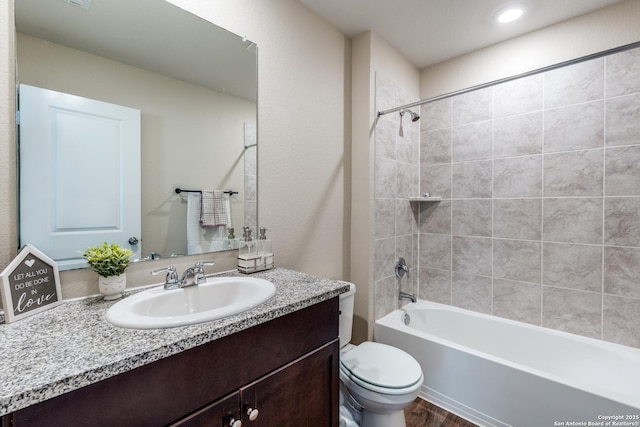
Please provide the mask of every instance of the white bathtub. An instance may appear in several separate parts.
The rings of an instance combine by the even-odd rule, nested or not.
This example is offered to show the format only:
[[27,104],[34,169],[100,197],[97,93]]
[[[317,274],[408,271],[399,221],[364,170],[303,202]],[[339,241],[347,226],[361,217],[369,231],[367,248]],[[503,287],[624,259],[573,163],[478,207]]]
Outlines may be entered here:
[[[425,379],[421,392],[423,398],[481,426],[543,427],[548,426],[640,426],[640,350],[443,305],[419,300],[389,314],[375,323],[374,340],[403,349],[416,358],[422,367]],[[409,327],[402,322],[405,312],[411,317]]]

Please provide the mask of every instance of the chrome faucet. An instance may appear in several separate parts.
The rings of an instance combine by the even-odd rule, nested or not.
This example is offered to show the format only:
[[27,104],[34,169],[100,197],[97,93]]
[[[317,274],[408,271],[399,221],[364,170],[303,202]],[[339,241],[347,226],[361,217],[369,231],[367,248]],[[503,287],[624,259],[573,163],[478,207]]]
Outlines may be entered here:
[[412,303],[416,303],[416,299],[415,295],[407,293],[407,292],[400,291],[399,294],[399,300],[408,300],[412,302]]
[[215,262],[202,262],[198,261],[193,268],[191,267],[184,271],[181,279],[177,278],[179,277],[175,267],[171,266],[156,270],[151,271],[152,276],[167,272],[164,285],[165,290],[177,289],[179,288],[202,284],[202,283],[206,282],[206,277],[204,269],[204,266],[211,266],[215,265]]
[[186,287],[195,285],[199,284],[198,281],[197,276],[198,278],[195,267],[191,267],[191,268],[186,269],[183,273],[181,280],[181,287]]

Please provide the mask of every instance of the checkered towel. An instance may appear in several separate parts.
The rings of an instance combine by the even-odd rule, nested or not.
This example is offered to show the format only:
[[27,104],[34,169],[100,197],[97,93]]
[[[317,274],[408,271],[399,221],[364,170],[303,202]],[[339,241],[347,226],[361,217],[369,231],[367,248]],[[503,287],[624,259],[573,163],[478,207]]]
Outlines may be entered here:
[[221,226],[226,226],[227,219],[227,215],[224,196],[224,192],[221,190],[202,190],[201,202],[200,221],[202,227]]

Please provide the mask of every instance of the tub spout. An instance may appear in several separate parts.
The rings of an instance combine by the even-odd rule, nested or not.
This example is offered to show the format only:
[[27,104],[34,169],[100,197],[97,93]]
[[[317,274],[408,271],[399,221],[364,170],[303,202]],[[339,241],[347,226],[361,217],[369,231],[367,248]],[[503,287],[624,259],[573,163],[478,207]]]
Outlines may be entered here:
[[402,300],[408,300],[414,303],[416,302],[416,298],[414,295],[404,292],[401,291],[399,294],[399,299]]

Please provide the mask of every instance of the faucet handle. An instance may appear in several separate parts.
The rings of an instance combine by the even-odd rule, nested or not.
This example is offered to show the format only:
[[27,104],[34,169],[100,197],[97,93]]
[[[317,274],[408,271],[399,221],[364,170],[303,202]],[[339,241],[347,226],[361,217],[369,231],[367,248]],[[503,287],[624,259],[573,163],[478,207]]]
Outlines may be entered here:
[[206,262],[199,261],[195,263],[194,269],[197,275],[197,284],[205,283],[206,279],[206,278],[204,270],[204,266],[214,266],[215,262],[214,261]]
[[166,272],[165,287],[168,285],[176,285],[180,283],[177,272],[174,266],[170,266],[168,267],[151,271],[151,275],[157,275]]
[[395,271],[396,277],[401,278],[405,273],[409,278],[410,274],[410,269],[407,265],[405,260],[403,257],[399,257],[396,261],[395,266]]
[[196,268],[201,268],[204,266],[214,266],[216,263],[213,261],[209,261],[205,262],[201,261],[197,261],[195,265]]

